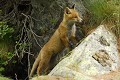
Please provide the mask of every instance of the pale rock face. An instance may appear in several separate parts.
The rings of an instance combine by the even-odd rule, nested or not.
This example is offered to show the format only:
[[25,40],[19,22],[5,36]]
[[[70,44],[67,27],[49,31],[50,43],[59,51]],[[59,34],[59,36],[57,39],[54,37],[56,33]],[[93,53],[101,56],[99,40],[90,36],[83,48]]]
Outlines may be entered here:
[[96,80],[93,76],[101,75],[106,74],[112,71],[116,71],[118,68],[120,64],[119,55],[118,57],[117,42],[116,37],[107,29],[106,29],[104,25],[100,25],[97,29],[88,36],[72,51],[71,55],[67,57],[58,63],[58,65],[48,74],[51,75],[65,77],[74,78],[76,80]]
[[75,79],[66,78],[55,76],[38,76],[31,79],[32,80],[73,80]]

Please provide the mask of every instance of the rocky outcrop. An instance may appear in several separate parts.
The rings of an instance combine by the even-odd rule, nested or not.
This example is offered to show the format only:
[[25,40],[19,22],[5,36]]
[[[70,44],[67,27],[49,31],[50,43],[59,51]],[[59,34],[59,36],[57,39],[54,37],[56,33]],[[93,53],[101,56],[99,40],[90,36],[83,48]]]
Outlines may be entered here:
[[[58,63],[56,67],[49,73],[49,76],[56,76],[67,77],[72,78],[76,80],[96,80],[102,78],[100,79],[106,80],[110,78],[109,76],[111,75],[115,75],[114,72],[116,73],[116,72],[120,73],[119,71],[117,71],[119,67],[120,63],[119,56],[118,57],[117,43],[116,38],[104,25],[100,25],[96,30],[89,35],[71,52],[70,56],[67,57]],[[119,80],[120,78],[118,78],[119,76],[119,74],[116,74],[116,75],[118,79]],[[114,77],[110,79],[116,80],[118,80],[113,78],[116,76],[112,76]]]
[[30,80],[75,80],[71,78],[66,78],[55,76],[37,76],[39,77],[35,77]]

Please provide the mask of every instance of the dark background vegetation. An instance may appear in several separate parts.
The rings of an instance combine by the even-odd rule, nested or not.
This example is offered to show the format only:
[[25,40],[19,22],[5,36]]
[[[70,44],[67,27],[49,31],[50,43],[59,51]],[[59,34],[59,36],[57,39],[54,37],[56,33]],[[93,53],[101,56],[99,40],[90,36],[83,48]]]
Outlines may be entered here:
[[9,77],[13,79],[27,79],[28,74],[35,59],[40,50],[57,28],[62,19],[63,13],[65,7],[68,6],[70,7],[71,5],[76,4],[76,7],[80,14],[80,15],[83,19],[82,25],[78,25],[79,31],[78,37],[85,37],[87,33],[87,32],[101,24],[114,25],[113,27],[109,27],[109,29],[113,31],[118,38],[120,34],[120,5],[120,1],[118,0],[0,0],[0,75],[3,76]]

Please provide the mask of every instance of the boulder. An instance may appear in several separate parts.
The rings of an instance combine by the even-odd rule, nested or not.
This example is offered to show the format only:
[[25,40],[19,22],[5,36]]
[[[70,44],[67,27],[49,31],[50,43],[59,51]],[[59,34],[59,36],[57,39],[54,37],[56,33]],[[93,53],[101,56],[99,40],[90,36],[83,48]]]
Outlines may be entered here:
[[38,76],[31,79],[32,80],[75,80],[71,78],[66,78],[55,76]]
[[[100,25],[96,30],[89,35],[73,50],[71,52],[69,56],[65,58],[57,64],[57,66],[47,75],[52,76],[56,76],[67,77],[72,78],[76,80],[96,80],[98,79],[109,80],[109,79],[105,79],[106,77],[111,78],[108,76],[113,75],[114,75],[111,79],[116,80],[120,80],[120,78],[118,78],[120,73],[118,70],[119,66],[120,66],[120,62],[118,54],[117,43],[116,37],[107,29],[105,25]],[[117,76],[117,79],[115,79],[113,78]],[[115,73],[117,72],[118,74]]]

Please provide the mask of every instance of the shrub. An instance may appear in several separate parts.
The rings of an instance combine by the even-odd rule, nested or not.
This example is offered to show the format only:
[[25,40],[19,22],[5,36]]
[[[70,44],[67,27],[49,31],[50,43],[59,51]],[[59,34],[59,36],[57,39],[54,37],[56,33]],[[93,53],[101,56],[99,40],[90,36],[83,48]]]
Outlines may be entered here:
[[14,29],[9,27],[5,22],[0,22],[0,39],[5,39],[5,38],[9,39],[11,37],[11,33],[15,32],[14,31]]
[[13,53],[9,52],[8,51],[9,44],[8,44],[10,41],[11,36],[12,38],[12,34],[10,34],[14,32],[14,29],[9,27],[5,22],[0,22],[0,75],[3,71],[4,73],[5,67],[8,63],[10,59],[11,61],[11,58],[15,55]]

